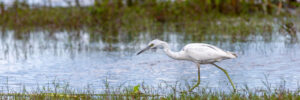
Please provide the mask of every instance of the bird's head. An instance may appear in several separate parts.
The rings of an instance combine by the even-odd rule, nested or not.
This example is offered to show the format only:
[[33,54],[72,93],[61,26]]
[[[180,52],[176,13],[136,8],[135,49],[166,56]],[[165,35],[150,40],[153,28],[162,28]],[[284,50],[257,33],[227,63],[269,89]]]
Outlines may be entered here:
[[163,41],[156,39],[154,40],[153,40],[149,43],[147,47],[138,52],[137,55],[141,54],[141,53],[150,49],[155,49],[160,46],[162,45]]

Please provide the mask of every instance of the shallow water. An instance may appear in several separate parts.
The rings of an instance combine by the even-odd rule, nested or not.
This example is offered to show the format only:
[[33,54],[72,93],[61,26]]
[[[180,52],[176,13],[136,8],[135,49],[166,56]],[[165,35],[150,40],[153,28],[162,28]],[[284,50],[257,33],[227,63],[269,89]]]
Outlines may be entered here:
[[[16,31],[11,30],[1,31],[0,52],[0,74],[1,86],[17,90],[24,86],[32,89],[38,85],[46,85],[54,81],[61,82],[67,82],[73,87],[79,89],[83,88],[87,85],[93,86],[95,90],[102,90],[104,85],[103,81],[107,79],[111,86],[128,85],[137,85],[143,82],[147,85],[157,85],[163,82],[173,85],[177,82],[184,84],[186,81],[190,82],[197,79],[197,71],[194,63],[186,61],[177,61],[170,58],[164,54],[162,50],[158,50],[154,52],[149,51],[137,56],[136,52],[145,47],[150,40],[157,38],[166,40],[174,51],[179,51],[185,44],[195,42],[202,42],[215,45],[225,50],[236,52],[239,58],[227,60],[217,63],[228,71],[234,83],[240,88],[247,84],[250,88],[265,87],[262,81],[265,81],[265,76],[267,76],[268,80],[273,86],[277,87],[282,84],[282,80],[286,80],[286,87],[290,89],[298,88],[298,83],[300,79],[300,51],[300,46],[298,42],[299,31],[295,37],[285,33],[273,31],[272,35],[250,35],[246,37],[239,38],[228,35],[217,36],[213,34],[203,35],[199,36],[200,40],[185,33],[175,32],[164,32],[157,36],[147,32],[141,32],[137,35],[132,36],[127,34],[118,34],[114,37],[100,35],[96,32],[74,31],[61,31],[57,32],[37,31],[20,34]],[[201,87],[208,87],[226,89],[232,89],[224,73],[220,70],[210,65],[201,65]]]

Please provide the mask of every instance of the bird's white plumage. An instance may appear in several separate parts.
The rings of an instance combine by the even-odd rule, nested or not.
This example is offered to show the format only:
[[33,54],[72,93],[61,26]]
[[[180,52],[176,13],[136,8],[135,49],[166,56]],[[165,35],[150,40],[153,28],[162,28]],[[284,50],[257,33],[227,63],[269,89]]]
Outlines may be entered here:
[[163,47],[164,52],[170,57],[174,59],[181,60],[185,60],[192,61],[196,63],[198,68],[198,80],[196,85],[195,85],[189,90],[190,92],[200,84],[200,64],[211,64],[222,70],[226,75],[230,82],[235,92],[236,90],[236,89],[228,74],[226,70],[222,68],[215,64],[214,63],[222,60],[236,58],[236,54],[233,53],[228,51],[225,51],[215,46],[209,44],[201,43],[192,43],[185,46],[184,46],[182,50],[178,52],[173,52],[170,48],[167,42],[166,42],[159,40],[156,39],[156,40],[151,41],[146,48],[137,53],[138,54],[139,54],[151,48],[162,47]]
[[230,52],[226,51],[224,51],[221,49],[212,45],[201,43],[192,43],[187,45],[181,50],[185,52],[185,53],[190,59],[191,60],[198,63],[203,64],[211,63],[227,59],[235,58],[237,57]]
[[178,52],[173,52],[170,48],[167,42],[165,42],[157,39],[152,41],[148,44],[151,48],[159,47],[162,46],[164,50],[165,53],[170,57],[174,59],[181,60],[187,60],[195,62],[201,64],[207,64],[217,62],[222,60],[236,58],[235,54],[227,51],[225,51],[215,46],[209,44],[201,43],[191,43],[184,46],[182,50]]

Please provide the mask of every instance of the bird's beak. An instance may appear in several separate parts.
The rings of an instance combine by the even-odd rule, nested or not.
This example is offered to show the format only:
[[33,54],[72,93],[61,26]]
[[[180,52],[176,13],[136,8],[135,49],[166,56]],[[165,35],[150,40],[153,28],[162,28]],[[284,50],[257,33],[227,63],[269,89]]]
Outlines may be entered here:
[[154,45],[152,44],[148,46],[137,53],[137,55],[138,55],[149,49]]

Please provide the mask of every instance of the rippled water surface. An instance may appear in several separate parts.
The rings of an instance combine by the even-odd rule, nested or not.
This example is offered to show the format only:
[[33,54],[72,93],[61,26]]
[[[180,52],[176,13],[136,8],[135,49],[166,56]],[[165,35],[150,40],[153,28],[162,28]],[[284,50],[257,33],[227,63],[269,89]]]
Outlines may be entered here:
[[[238,53],[238,58],[222,61],[217,64],[228,70],[230,76],[237,87],[241,87],[246,84],[251,87],[264,87],[263,82],[266,76],[272,85],[279,85],[283,80],[287,81],[286,86],[291,89],[296,88],[300,78],[300,51],[300,46],[298,42],[299,32],[292,36],[286,33],[275,31],[266,35],[262,34],[250,35],[246,37],[242,37],[226,35],[216,35],[212,34],[193,36],[186,33],[174,32],[164,32],[153,35],[148,32],[141,32],[134,36],[129,36],[127,33],[108,36],[102,35],[96,32],[74,31],[59,31],[55,32],[43,31],[37,31],[19,34],[16,30],[6,30],[1,32],[0,51],[0,74],[1,86],[18,89],[24,85],[27,87],[34,87],[38,85],[45,85],[55,80],[62,82],[68,82],[71,86],[79,89],[89,84],[97,90],[103,88],[103,82],[106,78],[112,86],[118,86],[121,84],[135,85],[143,82],[148,85],[156,85],[163,82],[170,84],[181,83],[190,82],[197,79],[197,70],[194,63],[186,61],[177,61],[166,56],[162,50],[153,51],[149,51],[137,56],[136,52],[144,47],[153,39],[157,38],[167,41],[174,51],[179,51],[185,44],[195,42],[202,42],[215,45],[223,49]],[[213,87],[226,89],[231,87],[226,77],[222,71],[210,65],[201,65],[201,86]]]

